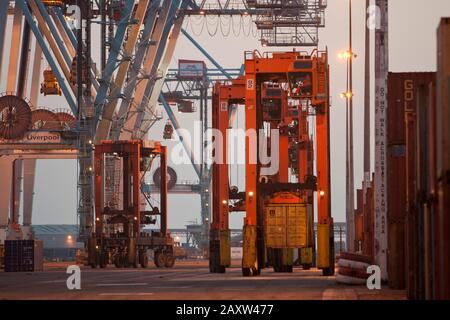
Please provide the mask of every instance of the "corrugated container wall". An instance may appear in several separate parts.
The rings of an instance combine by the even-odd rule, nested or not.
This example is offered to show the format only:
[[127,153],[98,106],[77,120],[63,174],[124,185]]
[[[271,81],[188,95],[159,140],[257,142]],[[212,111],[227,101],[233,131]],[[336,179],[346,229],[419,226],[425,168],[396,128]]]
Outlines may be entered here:
[[266,207],[265,220],[266,242],[266,246],[269,248],[301,248],[306,246],[308,237],[307,218],[307,205],[279,204],[275,205],[269,205]]
[[435,252],[437,269],[438,273],[435,281],[437,285],[435,292],[437,299],[450,299],[450,276],[449,272],[450,268],[450,127],[449,123],[450,115],[450,18],[446,17],[441,20],[437,35],[438,45],[437,61],[438,65],[438,69],[436,89],[437,97],[436,103],[437,107],[436,112],[436,171],[438,180],[437,185],[437,218],[436,245]]
[[406,284],[405,271],[405,228],[407,208],[407,195],[406,184],[407,180],[406,159],[407,148],[406,127],[406,118],[407,114],[414,114],[416,103],[417,91],[420,85],[428,84],[435,78],[435,74],[431,72],[425,73],[389,73],[388,79],[387,140],[388,159],[387,160],[387,177],[388,187],[387,205],[388,231],[388,264],[389,284],[391,288],[404,289]]
[[36,240],[5,240],[5,272],[24,272],[43,271],[43,245],[42,241]]

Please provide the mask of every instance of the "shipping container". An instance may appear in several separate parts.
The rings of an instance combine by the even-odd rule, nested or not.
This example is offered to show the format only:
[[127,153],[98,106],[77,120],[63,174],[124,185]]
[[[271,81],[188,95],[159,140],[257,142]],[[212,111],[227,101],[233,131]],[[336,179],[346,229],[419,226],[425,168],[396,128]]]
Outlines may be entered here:
[[42,241],[36,240],[5,240],[5,272],[24,272],[43,271],[43,245]]
[[4,268],[4,245],[0,245],[0,270],[3,270]]
[[438,66],[437,79],[437,115],[437,143],[437,164],[438,176],[442,176],[446,172],[450,171],[450,127],[448,123],[450,116],[450,50],[450,18],[442,18],[438,31],[438,49],[437,62]]
[[293,204],[272,204],[266,206],[265,215],[266,246],[269,248],[299,248],[307,246],[308,233],[307,222],[307,205],[301,204],[297,205]]
[[415,108],[406,111],[406,212],[405,249],[406,256],[405,260],[406,286],[408,298],[413,299],[430,299],[434,296],[435,280],[434,260],[435,256],[433,247],[435,246],[435,228],[433,220],[434,195],[430,194],[430,190],[435,190],[429,186],[434,181],[431,177],[429,168],[435,166],[434,148],[433,143],[435,127],[430,119],[435,117],[434,112],[436,99],[434,99],[435,92],[434,88],[435,78],[431,81],[417,84],[416,95]]
[[231,259],[242,259],[243,248],[241,247],[231,247]]
[[416,72],[394,73],[390,72],[388,76],[388,98],[387,121],[388,126],[387,131],[387,140],[388,146],[405,145],[406,141],[405,120],[405,112],[409,112],[414,111],[416,106],[417,90],[420,85],[427,85],[430,83],[435,81],[436,76],[436,72]]
[[414,182],[415,172],[415,142],[416,138],[415,129],[415,110],[410,110],[406,112],[406,143],[407,147],[406,151],[407,155],[406,164],[406,208],[407,212],[405,221],[406,225],[405,239],[406,247],[405,253],[406,287],[408,299],[416,299],[416,288],[415,275],[418,271],[417,265],[418,265],[416,256],[417,256],[416,248],[418,248],[417,240],[416,225],[417,223],[415,205],[415,186]]
[[450,270],[450,166],[450,128],[449,124],[450,114],[450,18],[446,17],[441,19],[437,34],[438,49],[437,58],[438,71],[437,72],[436,95],[436,168],[437,185],[436,194],[437,206],[435,229],[436,230],[434,251],[436,259],[435,265],[438,265],[435,281],[435,298],[448,300],[450,297],[450,275],[448,271]]
[[[413,72],[411,73],[389,73],[388,77],[387,140],[387,205],[388,241],[388,266],[389,284],[391,288],[404,289],[406,285],[405,275],[412,270],[405,270],[407,254],[405,255],[406,248],[405,227],[408,209],[407,200],[407,176],[412,177],[416,165],[412,162],[407,167],[407,140],[412,147],[415,139],[416,113],[417,99],[419,88],[426,86],[435,81],[435,72]],[[410,201],[410,210],[415,210]],[[415,154],[415,150],[410,150],[411,155]],[[416,259],[412,257],[411,263]],[[408,138],[406,132],[410,133]]]

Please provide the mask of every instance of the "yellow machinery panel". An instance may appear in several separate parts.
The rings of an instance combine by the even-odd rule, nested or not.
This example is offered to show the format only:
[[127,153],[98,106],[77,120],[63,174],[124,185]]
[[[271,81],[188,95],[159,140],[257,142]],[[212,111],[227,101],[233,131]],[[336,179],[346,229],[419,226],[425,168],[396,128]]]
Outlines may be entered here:
[[221,230],[220,233],[220,265],[223,266],[229,267],[231,264],[231,257],[230,236],[230,231],[228,230]]
[[307,228],[307,205],[281,204],[279,205],[270,205],[266,206],[265,219],[266,246],[269,248],[298,248],[305,247],[307,244],[308,229]]
[[256,231],[256,226],[252,225],[244,225],[243,232],[243,251],[242,268],[257,268],[256,249],[256,238],[257,240]]
[[303,264],[312,264],[313,260],[313,252],[311,247],[307,247],[309,248],[301,248],[300,251],[300,263]]
[[329,268],[330,266],[330,259],[329,255],[330,255],[329,249],[330,235],[330,225],[328,224],[318,224],[317,235],[318,250],[317,251],[317,267],[320,268]]
[[294,256],[293,249],[285,248],[283,249],[282,250],[282,265],[288,266],[286,265],[292,266],[293,264]]

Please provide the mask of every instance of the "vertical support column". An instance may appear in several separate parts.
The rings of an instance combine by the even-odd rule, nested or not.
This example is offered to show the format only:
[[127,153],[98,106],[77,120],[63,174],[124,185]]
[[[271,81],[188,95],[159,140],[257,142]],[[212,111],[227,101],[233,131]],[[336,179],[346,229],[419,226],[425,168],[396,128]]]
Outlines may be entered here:
[[318,241],[317,258],[317,267],[323,270],[323,275],[334,275],[334,239],[333,220],[331,216],[331,186],[330,163],[330,125],[329,102],[329,74],[327,58],[325,57],[318,65],[318,67],[324,69],[319,71],[326,75],[327,100],[320,105],[316,107],[316,127],[317,149],[317,181],[318,193],[317,197],[318,219],[318,226],[317,237]]
[[[370,186],[371,170],[371,126],[370,122],[371,116],[370,112],[371,112],[371,55],[370,50],[371,36],[371,32],[369,27],[366,23],[365,30],[365,71],[364,94],[364,172],[363,195],[363,202],[365,206],[366,200],[366,194],[367,190]],[[370,17],[370,0],[366,0],[366,21],[369,21]]]
[[[26,160],[22,160],[18,164],[19,168],[17,173],[20,174],[23,179],[23,215],[22,230],[24,239],[28,239],[32,237],[31,230],[31,211],[34,183],[35,159]],[[27,77],[29,62],[31,38],[31,34],[30,27],[27,21],[25,19],[22,35],[22,40],[19,71],[18,76],[17,91],[17,95],[23,98],[25,97],[27,89]],[[18,205],[14,207],[14,214],[18,216],[19,214],[21,199],[21,191],[20,187],[22,183],[22,178],[17,181],[19,184],[15,194],[15,198],[18,199]]]
[[375,33],[375,76],[376,80],[375,87],[375,251],[375,260],[381,271],[381,277],[384,282],[388,279],[387,267],[387,209],[386,205],[387,201],[387,174],[386,162],[387,158],[386,145],[386,132],[387,124],[386,120],[387,100],[387,81],[389,65],[388,46],[388,0],[376,0],[376,5],[379,9],[380,15],[380,26]]
[[[314,222],[315,213],[314,200],[314,195],[315,197],[314,191],[310,190],[307,194],[308,194],[307,199],[308,203],[311,207],[310,214],[309,213],[310,221],[310,225],[308,226],[309,234],[309,240],[312,248],[311,259],[311,265],[315,267],[317,262],[312,258],[316,256],[316,236],[314,228],[315,223]],[[314,175],[314,165],[315,157],[314,142],[310,136],[312,134],[309,132],[310,128],[308,123],[308,140],[307,144],[308,152],[308,165],[307,170],[308,176],[313,177]],[[342,240],[341,243],[342,245]]]
[[97,237],[101,236],[103,225],[103,220],[102,215],[104,207],[104,193],[103,195],[104,187],[104,147],[100,145],[97,145],[94,153],[95,175],[94,187],[95,193],[95,232]]
[[219,135],[214,136],[215,141],[214,160],[213,168],[214,172],[213,192],[214,196],[213,211],[213,222],[210,237],[210,272],[224,273],[226,267],[229,267],[231,260],[230,238],[229,225],[229,182],[227,158],[228,152],[228,146],[227,131],[229,123],[229,103],[227,95],[222,93],[221,85],[217,85],[214,95],[213,112],[213,125]]
[[105,262],[100,261],[101,253],[105,251],[102,247],[103,244],[101,240],[102,238],[103,229],[104,193],[104,176],[105,146],[103,145],[97,145],[94,154],[94,182],[95,204],[94,202],[95,210],[95,222],[93,222],[94,230],[89,234],[83,235],[87,238],[82,240],[87,241],[88,259],[88,264],[95,268],[97,265],[101,265]]
[[7,236],[7,230],[9,222],[10,203],[11,195],[11,190],[13,175],[13,170],[12,166],[14,158],[10,156],[0,156],[0,170],[2,173],[2,177],[0,180],[0,244],[4,244]]
[[[222,197],[220,191],[220,158],[222,150],[221,146],[222,140],[222,135],[218,136],[216,134],[213,138],[216,147],[213,151],[212,156],[214,160],[212,164],[212,193],[213,197],[212,206],[213,204],[212,213],[212,219],[209,237],[209,268],[211,273],[222,273],[226,270],[220,266],[220,248],[219,229],[221,214],[221,199]],[[220,84],[218,81],[213,88],[212,99],[212,129],[220,131],[219,115],[220,111]],[[220,141],[216,141],[217,138]],[[228,102],[227,107],[228,109]]]
[[130,187],[130,166],[131,168],[130,161],[130,156],[128,153],[123,156],[123,205],[122,209],[125,211],[129,210],[130,206],[130,196],[131,192]]
[[161,178],[160,183],[160,187],[161,219],[161,230],[163,237],[167,237],[168,216],[167,207],[167,196],[168,192],[167,183],[167,146],[161,146],[161,153],[160,157],[161,157],[160,168]]
[[11,39],[11,44],[9,58],[9,63],[7,85],[7,92],[16,92],[17,79],[18,69],[18,65],[20,53],[20,42],[22,31],[22,25],[23,15],[20,6],[16,5],[14,11],[13,23]]
[[299,183],[306,183],[306,176],[309,175],[308,170],[308,161],[309,147],[308,124],[307,120],[308,110],[304,111],[299,111],[299,115],[298,119],[299,123],[299,139],[300,143],[298,153],[298,177]]
[[[5,34],[7,22],[8,13],[9,1],[0,1],[0,62],[4,61],[3,60],[4,43],[5,39]],[[0,63],[0,74],[2,74],[2,63]]]
[[12,188],[11,209],[12,207],[11,213],[10,222],[14,224],[19,224],[19,214],[21,197],[22,177],[23,159],[16,159],[13,163],[13,173]]
[[222,136],[221,150],[218,151],[222,153],[218,158],[222,160],[218,165],[219,177],[219,197],[220,202],[219,217],[219,230],[229,230],[229,207],[228,209],[229,192],[228,159],[227,161],[228,147],[228,141],[227,132],[229,120],[228,114],[229,110],[228,100],[223,98],[222,94],[220,97],[220,110],[218,110],[218,122],[219,126],[218,128]]
[[[23,230],[25,239],[31,237],[31,229],[32,217],[33,203],[35,179],[36,165],[37,159],[28,159],[24,162],[23,169],[24,173],[23,178]],[[33,64],[30,93],[30,99],[32,109],[37,108],[40,85],[42,58],[42,50],[37,41],[35,42]]]
[[[18,80],[17,82],[18,75],[20,51],[23,20],[23,14],[20,6],[16,5],[14,11],[10,50],[9,57],[9,62],[7,82],[7,92],[12,93],[17,93],[18,87]],[[11,198],[11,222],[18,223],[20,205],[22,166],[22,160],[15,161],[13,166],[14,176],[12,183],[13,183]]]
[[[288,132],[280,132],[279,141],[279,150],[277,150],[279,153],[279,183],[288,183],[289,169],[289,137],[287,133]],[[270,143],[269,141],[269,145],[271,145]]]
[[[141,191],[140,184],[140,153],[141,143],[133,143],[132,146],[132,158],[131,162],[132,176],[132,198],[132,207],[134,212],[133,230],[133,234],[130,235],[130,238],[138,238],[140,231],[140,207],[141,209],[140,200]],[[163,231],[163,228],[167,228],[167,221],[162,221],[164,219],[161,219],[161,228]],[[161,173],[161,180],[166,182],[166,171],[165,174],[164,180],[163,179],[163,173]],[[161,206],[163,206],[164,201],[161,201]],[[161,168],[161,172],[164,170]]]
[[34,192],[34,188],[36,165],[36,159],[28,159],[23,161],[23,227],[27,228],[31,227],[32,219],[33,198]]
[[258,148],[257,115],[257,86],[258,86],[256,78],[254,60],[248,60],[246,63],[246,74],[245,78],[246,92],[245,112],[246,134],[246,153],[245,157],[246,165],[246,216],[244,220],[243,241],[243,255],[242,268],[244,276],[250,276],[258,274],[259,267],[257,261],[257,204],[258,200],[257,187],[257,152]]

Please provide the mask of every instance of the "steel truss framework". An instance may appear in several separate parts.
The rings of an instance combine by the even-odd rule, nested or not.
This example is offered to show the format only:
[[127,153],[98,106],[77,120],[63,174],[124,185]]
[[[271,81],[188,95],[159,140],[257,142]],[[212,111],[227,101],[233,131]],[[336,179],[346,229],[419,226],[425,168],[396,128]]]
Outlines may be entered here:
[[327,0],[298,0],[294,1],[280,0],[242,0],[238,1],[222,0],[195,0],[191,1],[191,9],[186,9],[183,13],[189,15],[213,15],[217,16],[224,15],[249,15],[253,16],[257,27],[260,31],[261,43],[265,46],[318,46],[318,30],[325,26],[325,17],[324,13],[327,6]]
[[[262,41],[268,45],[317,45],[317,29],[324,25],[324,12],[326,1],[315,0],[291,1],[240,1],[140,0],[124,0],[117,17],[104,13],[109,0],[91,2],[89,8],[81,12],[81,33],[67,17],[66,6],[58,7],[41,0],[14,0],[0,3],[0,55],[3,56],[7,14],[14,15],[12,43],[15,52],[11,52],[10,68],[16,69],[8,81],[11,91],[17,92],[16,83],[20,89],[21,81],[16,78],[21,35],[28,33],[33,36],[37,44],[35,51],[33,70],[33,86],[31,90],[32,103],[37,100],[40,66],[39,62],[42,54],[57,78],[58,84],[72,112],[79,121],[73,132],[79,135],[79,223],[81,239],[86,239],[92,230],[94,216],[93,193],[92,147],[94,142],[109,139],[143,138],[153,123],[159,119],[155,107],[161,102],[174,123],[178,121],[171,115],[161,91],[167,78],[169,84],[173,76],[168,69],[179,35],[183,34],[191,40],[218,69],[208,72],[209,81],[224,77],[228,79],[237,75],[237,70],[225,70],[181,28],[185,15],[217,15],[234,14],[253,15],[260,30],[265,32]],[[102,35],[103,51],[108,53],[99,71],[90,56],[90,34],[91,24],[98,24],[109,31],[107,35]],[[295,28],[296,41],[279,41],[283,28]],[[72,69],[76,60],[77,71],[81,71],[82,54],[88,59],[86,80],[80,72],[74,77]],[[201,170],[197,166],[196,171],[205,186],[211,180],[208,167]],[[200,88],[195,84],[185,84],[184,92],[189,92],[189,99],[196,98],[189,89]],[[24,202],[29,204],[32,200],[32,192],[28,192]],[[273,27],[270,31],[266,22],[270,20]],[[31,60],[26,55],[26,64]],[[77,0],[69,3],[76,4]]]

